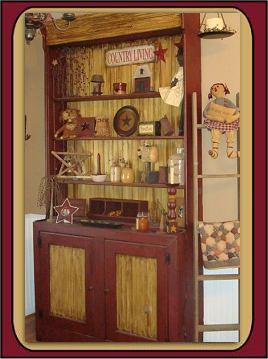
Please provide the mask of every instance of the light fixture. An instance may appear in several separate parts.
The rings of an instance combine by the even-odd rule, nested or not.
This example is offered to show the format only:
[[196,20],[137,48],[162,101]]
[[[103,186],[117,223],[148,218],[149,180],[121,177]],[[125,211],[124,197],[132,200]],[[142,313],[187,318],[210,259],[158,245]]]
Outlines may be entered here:
[[217,17],[210,18],[206,19],[207,14],[205,13],[200,26],[200,30],[199,35],[201,38],[208,39],[217,39],[221,38],[221,39],[232,36],[236,33],[236,31],[227,26],[222,13],[217,13]]
[[92,94],[95,95],[100,95],[102,94],[101,87],[104,82],[103,76],[99,74],[93,74],[91,80],[93,89]]
[[34,38],[38,29],[42,32],[45,30],[47,24],[52,21],[55,28],[59,31],[64,31],[68,29],[70,25],[71,21],[75,20],[75,14],[73,13],[63,13],[62,18],[62,19],[66,21],[66,25],[64,28],[60,28],[56,23],[54,18],[53,17],[50,13],[25,13],[25,39],[27,44],[29,44]]

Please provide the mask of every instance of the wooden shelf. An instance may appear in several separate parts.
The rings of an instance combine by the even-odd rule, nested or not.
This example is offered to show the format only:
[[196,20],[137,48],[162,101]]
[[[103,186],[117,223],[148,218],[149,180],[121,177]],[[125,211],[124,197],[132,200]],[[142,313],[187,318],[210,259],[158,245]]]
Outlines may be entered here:
[[54,101],[59,102],[63,101],[68,102],[77,102],[94,101],[98,101],[115,100],[124,99],[155,98],[159,98],[161,93],[153,91],[152,92],[140,93],[134,93],[118,95],[110,94],[111,95],[83,96],[78,96],[58,97],[54,97]]
[[79,137],[71,139],[64,139],[54,138],[55,141],[66,141],[93,140],[119,140],[123,141],[128,140],[174,140],[184,139],[184,136],[137,136],[121,137],[117,136],[117,137],[110,136],[104,137],[100,137],[94,136],[96,137]]
[[157,184],[137,183],[133,183],[127,184],[120,182],[112,182],[108,181],[102,182],[94,182],[89,179],[84,179],[78,178],[80,179],[68,178],[58,178],[56,177],[57,182],[61,183],[70,184],[83,184],[87,185],[110,186],[132,187],[137,187],[158,188],[167,188],[171,186],[176,188],[177,189],[183,189],[184,187],[185,186],[177,185],[163,184],[155,183]]

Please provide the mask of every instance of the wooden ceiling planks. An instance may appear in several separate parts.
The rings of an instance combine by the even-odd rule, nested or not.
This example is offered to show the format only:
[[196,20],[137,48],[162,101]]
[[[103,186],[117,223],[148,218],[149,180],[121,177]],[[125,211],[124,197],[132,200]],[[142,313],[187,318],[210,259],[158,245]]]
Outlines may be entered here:
[[[58,31],[52,23],[47,25],[46,45],[57,45],[75,43],[80,43],[85,41],[94,43],[103,40],[107,41],[128,36],[140,36],[143,34],[148,34],[161,31],[165,32],[178,31],[182,24],[181,14],[167,13],[162,13],[97,13],[78,16],[70,25],[68,29],[64,31]],[[56,20],[57,25],[62,28],[66,27],[66,22],[63,20]]]

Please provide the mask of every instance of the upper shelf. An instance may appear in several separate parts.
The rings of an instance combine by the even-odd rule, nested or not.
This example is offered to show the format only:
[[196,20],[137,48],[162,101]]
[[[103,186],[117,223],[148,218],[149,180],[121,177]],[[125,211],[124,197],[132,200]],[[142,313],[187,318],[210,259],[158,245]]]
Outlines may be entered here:
[[165,184],[157,183],[153,184],[145,183],[136,183],[138,182],[132,183],[112,182],[111,181],[99,182],[94,182],[91,180],[87,178],[84,179],[80,177],[75,178],[70,176],[70,178],[67,177],[69,176],[63,177],[55,177],[56,181],[61,183],[70,184],[77,184],[94,185],[101,186],[99,185],[110,186],[131,187],[137,187],[158,188],[166,188],[173,187],[177,189],[184,189],[184,185],[174,184],[176,185],[169,184]]
[[135,92],[133,93],[116,95],[112,94],[111,95],[83,96],[76,96],[58,97],[54,97],[54,101],[60,102],[62,101],[71,102],[75,102],[96,101],[116,100],[123,99],[129,99],[150,98],[158,98],[160,97],[160,93],[155,91],[150,91],[152,92],[140,93]]

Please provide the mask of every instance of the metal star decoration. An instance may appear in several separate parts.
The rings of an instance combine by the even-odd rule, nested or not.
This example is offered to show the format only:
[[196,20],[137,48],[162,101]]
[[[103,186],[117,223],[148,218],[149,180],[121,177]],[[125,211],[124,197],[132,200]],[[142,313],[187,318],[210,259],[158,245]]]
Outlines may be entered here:
[[54,206],[54,208],[57,213],[56,223],[65,222],[63,223],[68,223],[72,224],[73,222],[73,217],[74,213],[78,211],[79,208],[71,205],[68,198],[66,198],[62,204],[58,206]]
[[170,233],[176,233],[177,231],[177,227],[173,224],[170,229]]
[[127,117],[123,118],[123,122],[124,126],[130,127],[129,126],[131,125],[129,124],[131,120],[132,119],[127,116],[127,115],[125,116]]
[[158,49],[154,51],[154,52],[156,56],[156,62],[158,62],[160,60],[161,63],[161,60],[165,62],[166,62],[165,59],[165,53],[166,53],[168,49],[167,48],[165,49],[162,48],[161,42],[159,42]]
[[52,61],[52,65],[55,66],[59,64],[57,59],[53,59]]

